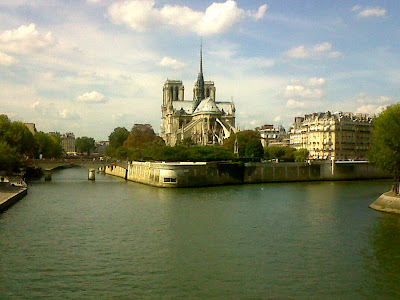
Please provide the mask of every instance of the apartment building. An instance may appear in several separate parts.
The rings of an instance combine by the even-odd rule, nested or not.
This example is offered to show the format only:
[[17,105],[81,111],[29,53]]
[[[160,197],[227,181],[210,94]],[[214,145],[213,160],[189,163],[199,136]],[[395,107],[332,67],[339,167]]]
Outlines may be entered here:
[[338,112],[333,113],[329,112],[322,112],[309,114],[302,117],[296,117],[294,122],[291,127],[289,133],[290,142],[291,146],[297,149],[303,148],[309,150],[310,159],[354,160],[365,160],[367,151],[368,151],[372,136],[372,127],[373,119],[366,114],[357,114]]

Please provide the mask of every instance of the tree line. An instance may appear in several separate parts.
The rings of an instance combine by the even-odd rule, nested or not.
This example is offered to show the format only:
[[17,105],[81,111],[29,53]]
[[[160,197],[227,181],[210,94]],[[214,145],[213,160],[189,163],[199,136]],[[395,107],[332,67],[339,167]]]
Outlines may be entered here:
[[13,122],[4,114],[0,116],[0,170],[4,170],[10,173],[14,172],[18,172],[23,163],[26,158],[33,158],[37,157],[41,154],[45,158],[54,158],[62,156],[63,150],[58,137],[49,135],[42,132],[37,132],[34,136],[25,124],[17,121]]
[[[1,114],[0,117],[0,171],[5,171],[8,173],[19,172],[20,168],[24,166],[24,162],[29,158],[42,158],[49,159],[62,157],[65,153],[61,145],[60,136],[47,134],[43,132],[37,132],[33,135],[24,123],[17,121],[11,121],[7,115]],[[76,139],[76,147],[82,152],[87,152],[88,154],[95,149],[95,143],[93,138],[85,137]]]
[[265,159],[277,159],[281,161],[304,161],[307,157],[309,153],[305,150],[298,150],[288,147],[262,147],[260,135],[257,131],[247,130],[233,134],[225,141],[223,145],[203,146],[195,145],[190,138],[184,140],[176,146],[167,146],[160,137],[156,135],[152,127],[146,124],[136,124],[130,132],[124,127],[116,127],[109,136],[109,146],[106,153],[108,156],[123,160],[140,161],[195,161],[252,161],[256,162]]

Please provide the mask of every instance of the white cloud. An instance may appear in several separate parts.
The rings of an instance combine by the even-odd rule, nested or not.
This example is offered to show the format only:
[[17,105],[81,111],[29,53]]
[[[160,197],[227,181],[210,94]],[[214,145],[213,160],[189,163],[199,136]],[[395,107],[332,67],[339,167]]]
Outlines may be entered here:
[[37,101],[35,103],[30,106],[34,109],[40,105],[40,103],[41,102]]
[[71,111],[67,109],[63,109],[59,114],[59,116],[61,119],[68,120],[77,120],[82,118],[75,112]]
[[87,0],[88,3],[99,3],[102,1],[100,0]]
[[286,107],[291,108],[297,108],[304,107],[305,103],[301,101],[296,101],[292,99],[289,99],[286,104]]
[[307,81],[307,84],[310,86],[321,86],[325,84],[326,83],[326,79],[325,78],[321,78],[313,77],[311,78]]
[[314,45],[313,47],[307,47],[303,45],[296,47],[293,48],[284,53],[287,56],[293,58],[312,58],[329,57],[333,58],[341,56],[341,52],[337,51],[332,51],[332,47],[331,43],[327,42],[322,43]]
[[305,86],[297,85],[287,85],[285,91],[285,97],[290,98],[321,98],[323,94],[322,90],[317,88],[313,89],[304,87]]
[[365,105],[360,106],[362,107],[357,108],[356,113],[360,113],[372,115],[381,113],[382,111],[386,109],[387,105],[380,105],[380,106],[372,104],[369,104]]
[[91,103],[105,103],[108,101],[106,97],[102,94],[96,91],[91,91],[93,92],[87,92],[77,97],[76,99],[78,102]]
[[274,118],[274,122],[277,123],[279,123],[281,120],[281,116],[278,116]]
[[360,93],[357,97],[356,99],[357,103],[363,104],[384,104],[386,105],[394,103],[395,101],[392,97],[384,96],[380,96],[378,97],[369,95],[365,93]]
[[267,9],[268,9],[268,5],[264,4],[265,5],[260,6],[258,10],[256,11],[258,12],[250,13],[250,17],[251,15],[255,20],[259,20],[263,18]]
[[386,9],[379,7],[364,7],[360,5],[355,5],[351,10],[351,11],[356,12],[359,17],[373,17],[373,16],[377,17],[381,17],[385,16],[386,12],[387,12]]
[[108,13],[111,21],[117,24],[125,24],[138,32],[142,32],[146,31],[154,26],[158,23],[159,18],[157,15],[158,10],[154,9],[154,1],[148,0],[142,1],[131,1],[117,2],[112,4],[108,9]]
[[386,96],[375,96],[369,95],[365,93],[361,93],[356,97],[356,102],[361,105],[356,109],[357,113],[378,114],[384,110],[387,106],[392,104],[396,102],[396,99]]
[[0,50],[7,52],[18,53],[27,53],[41,50],[45,48],[52,47],[58,43],[53,36],[51,32],[44,34],[40,34],[36,29],[36,25],[33,23],[27,26],[23,25],[18,28],[14,30],[10,30],[4,31],[0,34]]
[[186,64],[174,58],[169,57],[165,57],[159,62],[159,66],[160,65],[164,67],[169,67],[173,69],[179,69],[184,67],[185,65]]
[[10,66],[14,64],[18,63],[18,61],[17,59],[2,52],[0,52],[0,65],[6,66]]
[[127,1],[114,3],[108,8],[108,15],[111,21],[117,24],[123,24],[127,25],[134,30],[140,32],[144,32],[152,29],[158,25],[162,25],[172,27],[184,31],[194,32],[200,35],[207,35],[218,34],[224,32],[240,21],[248,17],[258,20],[262,19],[267,9],[267,5],[260,6],[257,11],[247,11],[238,7],[236,1],[231,0],[221,3],[214,2],[207,8],[205,12],[196,11],[186,6],[172,5],[165,5],[160,9],[154,7],[155,3],[153,0],[131,0]]

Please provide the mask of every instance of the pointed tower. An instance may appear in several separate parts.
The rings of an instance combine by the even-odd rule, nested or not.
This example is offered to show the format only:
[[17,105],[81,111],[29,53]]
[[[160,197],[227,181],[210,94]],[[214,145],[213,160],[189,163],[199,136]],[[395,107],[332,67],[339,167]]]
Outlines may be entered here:
[[194,106],[193,111],[195,110],[201,101],[202,100],[205,98],[205,91],[204,80],[202,62],[202,44],[201,42],[200,53],[200,67],[198,76],[197,81],[194,88],[194,97],[193,102],[194,100]]

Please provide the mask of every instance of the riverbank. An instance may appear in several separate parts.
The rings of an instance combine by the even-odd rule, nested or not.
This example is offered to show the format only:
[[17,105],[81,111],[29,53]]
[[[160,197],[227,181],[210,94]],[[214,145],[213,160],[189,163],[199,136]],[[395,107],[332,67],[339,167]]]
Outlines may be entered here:
[[390,191],[383,194],[375,201],[369,206],[371,208],[375,210],[384,212],[400,214],[400,196],[395,195],[394,193]]
[[128,167],[115,166],[106,166],[99,169],[107,174],[123,178],[127,180],[159,187],[176,188],[240,184],[257,183],[280,182],[321,181],[348,180],[377,179],[390,178],[390,176],[381,171],[376,167],[365,161],[356,161],[352,162],[346,161],[319,161],[310,163],[247,163],[223,162],[176,162],[172,163],[158,162],[133,162],[128,163]]
[[27,195],[27,188],[25,187],[20,187],[8,186],[6,187],[0,187],[0,213],[4,212],[4,211],[17,202],[25,196]]

